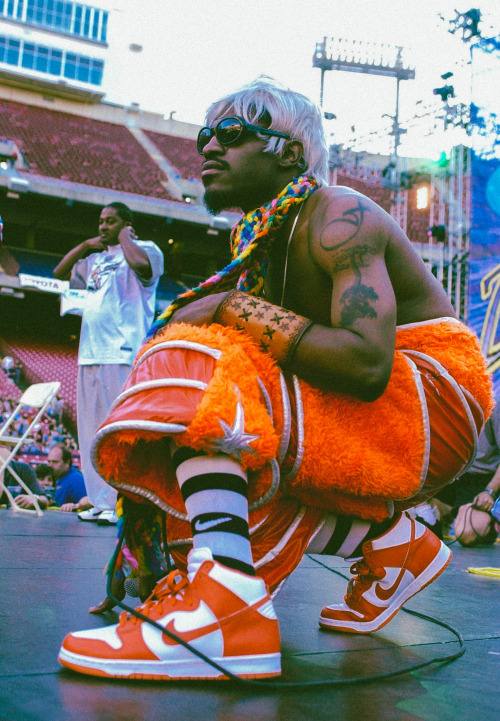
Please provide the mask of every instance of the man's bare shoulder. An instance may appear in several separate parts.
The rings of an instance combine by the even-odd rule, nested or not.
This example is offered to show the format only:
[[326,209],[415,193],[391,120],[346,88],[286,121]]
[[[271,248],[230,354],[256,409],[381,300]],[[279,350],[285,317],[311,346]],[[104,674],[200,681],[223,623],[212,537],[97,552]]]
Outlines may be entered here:
[[322,269],[331,268],[333,254],[352,250],[360,246],[372,255],[383,255],[388,242],[402,231],[396,227],[392,218],[378,205],[362,194],[350,188],[342,186],[330,186],[321,188],[312,195],[306,206],[303,229],[307,229],[307,242],[310,255]]
[[353,189],[346,186],[323,186],[311,195],[308,211],[309,217],[320,223],[324,220],[328,220],[335,216],[346,218],[349,220],[349,216],[355,216],[357,212],[365,216],[368,212],[372,218],[378,218],[379,222],[390,218],[386,211],[369,198],[361,193]]

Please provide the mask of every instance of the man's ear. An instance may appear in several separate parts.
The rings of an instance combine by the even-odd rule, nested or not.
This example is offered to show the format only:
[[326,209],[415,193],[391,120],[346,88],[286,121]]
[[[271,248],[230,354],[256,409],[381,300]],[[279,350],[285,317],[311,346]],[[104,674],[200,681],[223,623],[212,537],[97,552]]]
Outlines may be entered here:
[[283,167],[287,167],[298,166],[303,158],[303,146],[301,142],[297,140],[286,140],[282,155],[279,159],[280,165]]

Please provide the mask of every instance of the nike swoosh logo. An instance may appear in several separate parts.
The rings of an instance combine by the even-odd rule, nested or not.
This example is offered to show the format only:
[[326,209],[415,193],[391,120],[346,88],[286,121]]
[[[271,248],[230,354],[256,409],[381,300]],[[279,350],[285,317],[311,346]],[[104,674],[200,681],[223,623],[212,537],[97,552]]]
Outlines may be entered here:
[[[220,628],[218,623],[214,623],[189,631],[178,631],[175,627],[175,623],[173,619],[165,626],[165,630],[180,637],[183,641],[190,642],[216,631]],[[179,645],[179,643],[165,634],[162,634],[162,639],[166,645]]]
[[195,531],[202,532],[233,519],[230,517],[223,517],[221,518],[213,519],[206,521],[196,521],[195,526]]
[[387,589],[383,589],[379,582],[375,586],[375,594],[381,601],[386,601],[395,594],[403,578],[406,568],[402,567],[395,581],[392,586]]

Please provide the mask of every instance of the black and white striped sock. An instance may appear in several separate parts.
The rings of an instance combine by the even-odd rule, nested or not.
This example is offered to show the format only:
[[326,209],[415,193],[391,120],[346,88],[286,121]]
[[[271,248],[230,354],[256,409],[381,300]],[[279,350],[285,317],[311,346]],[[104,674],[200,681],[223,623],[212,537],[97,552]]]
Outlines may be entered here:
[[209,456],[186,447],[173,447],[172,459],[192,530],[194,548],[207,547],[211,550],[214,559],[226,566],[250,575],[255,575],[249,536],[248,518],[247,483],[246,473],[236,461],[224,454]]
[[391,518],[379,523],[341,515],[329,514],[320,530],[311,541],[307,549],[307,553],[315,553],[325,555],[333,555],[348,559],[362,558],[362,546],[365,542],[381,535],[393,525],[395,519]]

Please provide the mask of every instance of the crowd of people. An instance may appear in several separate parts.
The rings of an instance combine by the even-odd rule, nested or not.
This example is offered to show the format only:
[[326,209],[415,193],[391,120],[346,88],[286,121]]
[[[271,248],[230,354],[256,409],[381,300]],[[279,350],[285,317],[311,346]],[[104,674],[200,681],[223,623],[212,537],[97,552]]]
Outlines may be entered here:
[[[79,451],[77,442],[73,435],[68,431],[62,421],[62,410],[61,399],[56,396],[53,402],[42,419],[32,428],[33,432],[29,440],[20,447],[19,454],[23,456],[30,455],[47,455],[51,448],[57,443],[61,443],[78,459]],[[14,421],[10,427],[10,431],[22,437],[34,417],[35,411],[28,409],[23,409],[17,413]],[[0,399],[0,426],[10,419],[16,409],[18,401],[11,397]]]
[[[15,415],[13,421],[9,426],[9,435],[22,438],[31,427],[30,433],[6,468],[2,473],[2,479],[19,506],[23,508],[32,508],[34,504],[33,498],[19,482],[20,478],[35,497],[40,508],[54,507],[66,511],[83,511],[91,507],[87,497],[83,476],[76,466],[79,462],[79,452],[78,445],[73,435],[68,431],[63,422],[63,399],[56,395],[43,417],[32,426],[37,410],[24,407],[18,410],[18,400],[12,396],[0,398],[0,428]],[[0,446],[1,457],[6,460],[9,454],[9,447]],[[8,504],[9,500],[5,491],[0,497],[0,504]],[[2,372],[6,372],[2,362]],[[17,380],[10,376],[10,380]]]

